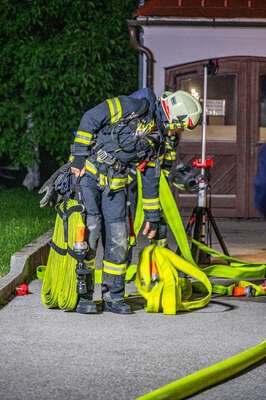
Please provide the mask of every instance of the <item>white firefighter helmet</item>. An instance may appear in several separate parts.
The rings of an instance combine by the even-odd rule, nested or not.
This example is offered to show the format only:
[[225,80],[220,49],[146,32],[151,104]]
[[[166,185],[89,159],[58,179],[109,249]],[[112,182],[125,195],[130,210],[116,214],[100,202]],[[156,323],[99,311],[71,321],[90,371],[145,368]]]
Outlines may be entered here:
[[186,91],[179,90],[175,92],[170,92],[168,91],[164,92],[160,99],[160,100],[164,114],[169,124],[169,129],[182,128],[187,130],[191,130],[195,128],[199,122],[202,111],[201,105],[198,100]]

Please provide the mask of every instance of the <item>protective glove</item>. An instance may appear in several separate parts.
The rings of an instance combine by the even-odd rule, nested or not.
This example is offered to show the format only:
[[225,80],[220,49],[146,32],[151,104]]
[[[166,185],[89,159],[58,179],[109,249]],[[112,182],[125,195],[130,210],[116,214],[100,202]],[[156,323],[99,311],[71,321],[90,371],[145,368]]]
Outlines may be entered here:
[[74,158],[72,162],[72,167],[76,168],[77,169],[82,170],[83,167],[85,162],[85,156],[81,155],[74,155]]
[[63,183],[64,185],[64,189],[65,193],[68,189],[66,186],[67,182],[63,181],[69,173],[71,165],[71,163],[69,162],[61,167],[52,174],[51,176],[43,185],[39,190],[38,193],[41,194],[45,193],[39,204],[41,208],[45,207],[55,196],[57,191],[60,191],[60,187],[59,185]]
[[159,226],[159,222],[153,222],[147,221],[146,220],[145,225],[143,232],[143,235],[147,236],[148,239],[153,239],[155,236],[157,232]]

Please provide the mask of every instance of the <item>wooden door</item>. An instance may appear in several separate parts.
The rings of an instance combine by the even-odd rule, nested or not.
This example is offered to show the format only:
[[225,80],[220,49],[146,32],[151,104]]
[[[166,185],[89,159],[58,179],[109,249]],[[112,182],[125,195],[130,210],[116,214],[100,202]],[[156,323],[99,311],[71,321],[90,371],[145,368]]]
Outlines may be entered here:
[[[266,68],[265,59],[260,59],[248,57],[232,57],[218,60],[219,68],[215,75],[208,75],[207,84],[207,107],[208,111],[206,133],[206,158],[214,160],[214,167],[209,169],[210,176],[208,194],[208,198],[214,216],[225,217],[239,217],[246,218],[258,216],[253,205],[253,181],[256,168],[256,161],[258,145],[261,139],[259,134],[263,129],[258,126],[259,110],[259,92],[264,85],[263,75]],[[170,90],[183,89],[202,99],[203,95],[203,66],[207,64],[209,60],[199,62],[166,69],[166,88]],[[179,156],[182,161],[189,162],[195,158],[201,158],[202,144],[202,127],[198,126],[192,133],[184,133],[179,148]],[[175,195],[182,213],[187,216],[197,204],[197,193],[193,194],[176,191]]]

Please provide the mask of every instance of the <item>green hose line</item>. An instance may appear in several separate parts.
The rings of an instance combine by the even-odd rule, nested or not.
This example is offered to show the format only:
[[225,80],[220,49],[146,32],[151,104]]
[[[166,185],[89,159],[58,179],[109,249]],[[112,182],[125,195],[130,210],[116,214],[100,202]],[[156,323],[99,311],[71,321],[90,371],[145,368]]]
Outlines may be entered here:
[[137,398],[136,400],[181,400],[193,395],[205,389],[215,385],[243,371],[249,367],[258,363],[266,358],[266,341],[263,341],[262,343],[230,358],[187,376],[147,394]]

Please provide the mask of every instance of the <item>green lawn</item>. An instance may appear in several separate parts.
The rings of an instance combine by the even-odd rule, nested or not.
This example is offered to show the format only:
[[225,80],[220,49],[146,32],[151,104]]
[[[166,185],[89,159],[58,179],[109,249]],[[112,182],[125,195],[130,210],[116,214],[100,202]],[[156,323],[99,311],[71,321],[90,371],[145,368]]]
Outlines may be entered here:
[[48,206],[42,209],[39,206],[39,201],[41,197],[36,191],[28,192],[27,189],[21,188],[14,188],[10,189],[4,189],[0,190],[0,277],[9,272],[10,266],[10,259],[11,255],[41,235],[49,229],[53,227],[55,219],[55,211]]

